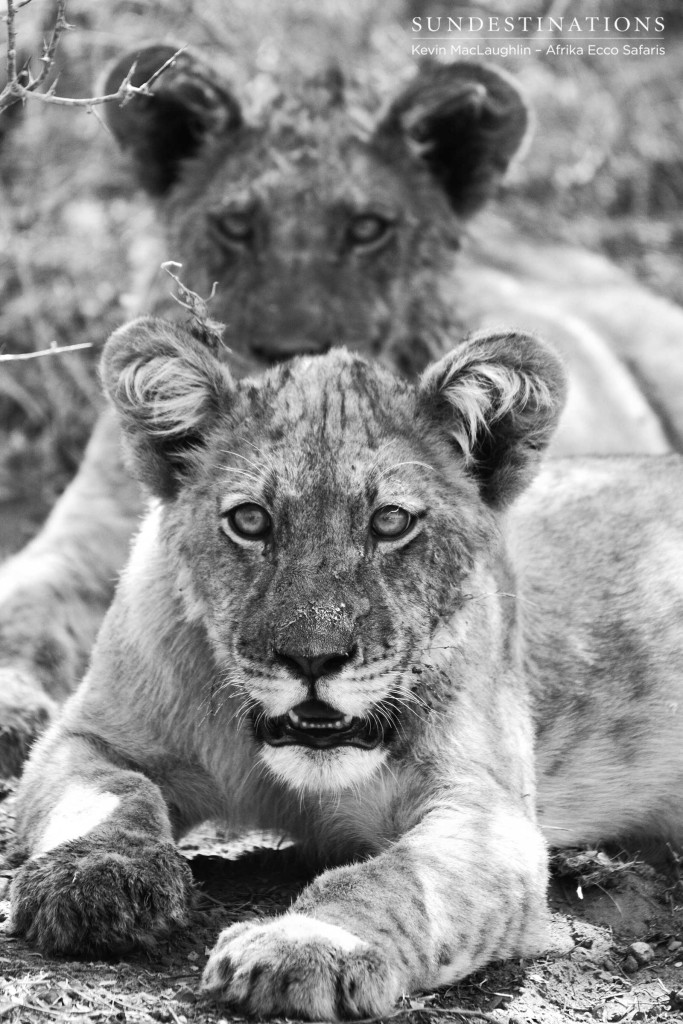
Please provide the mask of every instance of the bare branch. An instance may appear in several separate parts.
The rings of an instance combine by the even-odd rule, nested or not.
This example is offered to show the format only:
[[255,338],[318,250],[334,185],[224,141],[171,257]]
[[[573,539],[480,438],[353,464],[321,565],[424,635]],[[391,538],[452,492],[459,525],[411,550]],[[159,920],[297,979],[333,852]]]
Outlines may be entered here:
[[42,66],[35,78],[28,70],[17,71],[15,12],[31,0],[7,0],[7,36],[8,40],[7,63],[7,84],[0,93],[0,113],[19,100],[35,99],[48,104],[92,110],[95,106],[117,101],[124,105],[137,95],[147,96],[151,94],[150,87],[163,72],[172,64],[186,47],[181,47],[151,75],[149,79],[140,86],[132,86],[131,80],[136,68],[134,63],[117,90],[111,94],[82,98],[63,97],[55,95],[56,82],[45,92],[37,91],[47,78],[53,66],[59,42],[64,32],[71,28],[66,19],[66,0],[58,0],[55,22],[50,39],[44,46],[40,59]]
[[501,1024],[493,1015],[482,1010],[457,1007],[442,1007],[411,1005],[401,1008],[386,1016],[379,1018],[367,1018],[359,1020],[356,1024],[383,1024],[383,1022],[416,1013],[429,1017],[430,1016],[437,1017],[441,1015],[448,1016],[454,1015],[467,1019],[479,1019],[491,1024]]
[[17,77],[16,70],[16,40],[15,9],[13,0],[7,0],[7,74],[8,84],[15,81]]
[[[49,42],[44,47],[43,53],[40,59],[43,65],[37,77],[29,81],[28,85],[24,87],[28,92],[33,92],[46,78],[53,65],[57,49],[61,35],[71,27],[66,20],[66,6],[67,0],[58,0],[55,24]],[[13,1],[8,0],[8,4]]]
[[33,77],[27,69],[17,72],[16,53],[16,11],[26,4],[13,0],[7,0],[7,35],[8,41],[7,62],[7,84],[0,94],[0,112],[27,95],[32,95],[46,79],[53,66],[56,52],[62,34],[70,27],[66,20],[66,0],[57,0],[57,8],[55,22],[49,41],[44,46],[40,59],[42,66],[37,76]]
[[50,355],[54,355],[92,348],[94,343],[88,342],[64,346],[59,346],[54,342],[49,348],[25,353],[10,353],[0,354],[0,362],[4,362],[23,361]]

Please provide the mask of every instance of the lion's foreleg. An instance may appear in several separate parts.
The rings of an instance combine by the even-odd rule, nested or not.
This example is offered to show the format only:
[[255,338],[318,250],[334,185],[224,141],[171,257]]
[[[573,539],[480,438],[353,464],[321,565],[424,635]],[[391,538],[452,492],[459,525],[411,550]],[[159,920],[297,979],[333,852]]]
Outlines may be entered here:
[[96,955],[122,951],[134,946],[149,946],[177,926],[186,923],[190,894],[190,875],[188,866],[175,850],[167,807],[160,789],[143,774],[108,761],[90,741],[55,729],[30,763],[18,797],[17,853],[29,857],[17,873],[11,889],[12,928],[47,952]]
[[204,983],[206,990],[251,1013],[301,1016],[314,1019],[376,1016],[387,1013],[401,993],[451,982],[495,958],[538,951],[545,941],[546,857],[544,843],[535,825],[523,814],[484,793],[475,812],[446,807],[435,810],[389,849],[370,861],[325,872],[298,899],[289,913],[266,922],[239,924],[223,931],[206,967]]
[[117,576],[127,556],[130,537],[142,505],[139,493],[122,462],[118,429],[109,413],[99,423],[89,445],[81,469],[56,506],[41,533],[27,547],[0,567],[0,777],[17,773],[33,739],[44,726],[56,707],[73,689],[83,673],[95,636],[113,594]]

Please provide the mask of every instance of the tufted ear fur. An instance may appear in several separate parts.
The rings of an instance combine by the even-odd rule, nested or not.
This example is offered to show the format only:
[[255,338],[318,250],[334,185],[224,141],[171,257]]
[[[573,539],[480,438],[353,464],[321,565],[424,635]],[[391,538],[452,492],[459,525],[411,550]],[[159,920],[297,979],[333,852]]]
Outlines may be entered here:
[[401,138],[415,158],[421,159],[444,190],[454,211],[462,215],[471,214],[486,201],[505,172],[512,158],[522,144],[529,125],[529,109],[517,85],[510,76],[493,67],[477,63],[459,62],[448,65],[427,63],[403,92],[396,98],[378,129],[379,139]]
[[482,497],[492,507],[501,508],[510,503],[528,484],[535,474],[541,454],[548,444],[556,427],[566,396],[566,376],[558,356],[546,345],[532,336],[519,333],[482,333],[471,336],[459,347],[426,369],[420,381],[420,394],[430,413],[454,440],[479,484]]
[[[195,155],[209,138],[237,131],[242,124],[242,114],[238,103],[225,83],[221,82],[214,70],[189,51],[182,51],[154,80],[150,86],[151,96],[135,96],[123,105],[106,104],[105,115],[109,126],[122,149],[130,151],[140,184],[152,195],[163,195],[177,182],[182,161]],[[162,43],[130,51],[119,59],[107,73],[104,86],[106,93],[115,93],[134,66],[131,85],[141,86],[152,78],[177,51],[174,47]]]
[[218,415],[225,399],[235,389],[230,375],[203,344],[182,328],[161,319],[140,318],[118,329],[107,342],[103,353],[100,370],[105,390],[116,408],[139,478],[161,497],[173,497],[192,468],[208,431]]

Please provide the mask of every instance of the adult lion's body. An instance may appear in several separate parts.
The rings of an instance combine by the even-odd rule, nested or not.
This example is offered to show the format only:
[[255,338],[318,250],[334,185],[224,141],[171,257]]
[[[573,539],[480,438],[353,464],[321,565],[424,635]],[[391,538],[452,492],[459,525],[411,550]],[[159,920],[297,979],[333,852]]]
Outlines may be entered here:
[[19,800],[16,856],[28,858],[12,886],[14,926],[47,950],[94,953],[148,943],[186,919],[187,872],[171,847],[173,836],[207,818],[286,832],[329,869],[280,918],[230,927],[221,934],[204,973],[205,988],[251,1013],[328,1018],[386,1014],[401,991],[452,981],[494,958],[534,952],[545,943],[546,841],[556,846],[644,832],[683,839],[680,781],[683,774],[683,648],[679,626],[683,514],[674,510],[663,525],[658,511],[683,491],[680,459],[563,461],[531,482],[561,410],[565,381],[556,357],[536,340],[516,334],[474,338],[409,384],[344,352],[303,360],[238,385],[198,341],[160,321],[139,321],[113,336],[103,369],[139,475],[157,495],[98,641],[90,673],[28,765]]

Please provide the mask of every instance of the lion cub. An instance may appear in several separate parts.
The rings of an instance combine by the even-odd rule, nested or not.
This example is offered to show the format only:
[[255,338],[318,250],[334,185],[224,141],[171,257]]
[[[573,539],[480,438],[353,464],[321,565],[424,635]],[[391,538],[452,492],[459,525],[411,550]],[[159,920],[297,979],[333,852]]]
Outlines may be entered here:
[[206,818],[222,818],[235,828],[267,828],[285,831],[327,868],[283,916],[233,925],[221,933],[204,972],[204,989],[247,1013],[327,1019],[386,1015],[401,992],[448,983],[495,958],[534,953],[545,943],[546,837],[556,846],[647,829],[681,839],[683,764],[682,585],[683,477],[678,458],[560,462],[531,484],[564,402],[564,374],[556,357],[540,341],[518,334],[476,335],[409,383],[343,350],[297,360],[239,383],[192,335],[161,320],[142,319],[117,331],[106,346],[102,376],[120,419],[136,473],[156,496],[100,635],[86,679],[32,755],[20,792],[16,856],[26,859],[12,887],[14,928],[45,950],[89,955],[149,944],[188,919],[190,871],[173,846],[174,837]]

